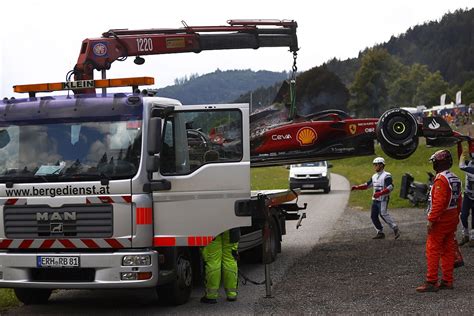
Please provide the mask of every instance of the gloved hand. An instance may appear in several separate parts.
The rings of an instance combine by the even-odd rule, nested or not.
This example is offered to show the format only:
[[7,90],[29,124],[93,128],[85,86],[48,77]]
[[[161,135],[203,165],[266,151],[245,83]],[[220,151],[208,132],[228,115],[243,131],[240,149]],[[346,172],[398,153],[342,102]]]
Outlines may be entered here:
[[362,184],[360,185],[355,185],[351,187],[351,191],[358,190],[363,190],[367,189],[367,185],[366,184]]
[[376,198],[382,197],[381,196],[389,193],[390,191],[387,189],[383,189],[385,190],[379,191],[374,193],[373,197]]

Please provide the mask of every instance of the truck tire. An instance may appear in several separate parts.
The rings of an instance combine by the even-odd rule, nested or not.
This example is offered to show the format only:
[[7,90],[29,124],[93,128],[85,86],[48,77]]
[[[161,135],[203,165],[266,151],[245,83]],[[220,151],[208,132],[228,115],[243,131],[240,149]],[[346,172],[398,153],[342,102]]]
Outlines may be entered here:
[[392,158],[397,159],[404,159],[410,156],[416,149],[418,145],[418,124],[414,116],[409,111],[397,108],[395,109],[391,109],[382,114],[377,124],[376,133],[377,139],[385,153]]
[[15,287],[14,292],[16,296],[19,301],[26,305],[34,305],[45,304],[47,303],[52,292],[52,289],[47,289],[25,288],[16,288]]
[[175,269],[176,267],[176,278],[171,283],[159,286],[157,288],[158,299],[163,303],[167,305],[181,305],[187,302],[191,294],[193,283],[193,272],[191,258],[188,248],[178,248],[176,258]]
[[[269,245],[270,261],[273,262],[275,261],[278,253],[281,252],[281,247],[280,230],[278,224],[273,216],[270,220],[270,230]],[[264,263],[264,256],[263,239],[261,244],[249,251],[245,256],[246,260],[255,263]]]

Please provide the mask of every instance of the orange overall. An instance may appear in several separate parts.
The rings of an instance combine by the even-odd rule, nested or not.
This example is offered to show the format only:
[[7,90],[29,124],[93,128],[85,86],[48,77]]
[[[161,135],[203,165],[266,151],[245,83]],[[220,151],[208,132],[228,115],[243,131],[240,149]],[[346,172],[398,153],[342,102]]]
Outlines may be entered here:
[[459,215],[462,201],[460,197],[461,195],[461,182],[454,174],[448,171],[445,171],[437,174],[431,189],[431,206],[428,215],[428,220],[430,223],[431,227],[428,231],[428,235],[426,245],[426,250],[427,268],[426,281],[432,283],[436,283],[438,279],[439,264],[441,259],[442,280],[449,283],[453,283],[453,271],[454,267],[456,246],[455,233],[459,220]]

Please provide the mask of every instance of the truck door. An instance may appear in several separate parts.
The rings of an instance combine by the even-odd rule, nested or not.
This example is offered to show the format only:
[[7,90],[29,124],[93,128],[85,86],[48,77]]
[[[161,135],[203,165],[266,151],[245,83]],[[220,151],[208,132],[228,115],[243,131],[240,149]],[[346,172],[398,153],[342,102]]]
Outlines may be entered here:
[[236,217],[235,212],[236,201],[250,199],[250,164],[248,123],[248,104],[236,105],[213,105],[183,106],[164,118],[162,149],[160,155],[160,170],[156,178],[168,180],[171,184],[171,190],[153,192],[155,245],[198,246],[207,244],[213,237],[230,228],[251,225],[251,219],[247,217]]

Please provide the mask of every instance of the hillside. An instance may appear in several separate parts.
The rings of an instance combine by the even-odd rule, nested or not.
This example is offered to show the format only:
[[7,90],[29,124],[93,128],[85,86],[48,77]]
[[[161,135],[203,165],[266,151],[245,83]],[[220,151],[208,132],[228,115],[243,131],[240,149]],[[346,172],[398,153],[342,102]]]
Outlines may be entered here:
[[[466,81],[474,78],[474,9],[468,10],[458,10],[453,13],[445,14],[440,21],[432,21],[412,27],[398,37],[392,36],[388,42],[375,46],[387,50],[389,54],[399,58],[403,64],[410,65],[415,63],[427,65],[429,70],[433,72],[439,70],[444,79],[451,84],[461,85]],[[332,59],[326,63],[328,69],[337,74],[346,85],[354,80],[355,74],[360,65],[361,57],[367,48],[357,57],[341,61],[336,59]]]
[[268,87],[284,80],[288,77],[287,73],[283,72],[259,71],[255,72],[251,70],[234,70],[222,71],[218,69],[214,72],[200,76],[193,76],[189,79],[185,78],[176,80],[177,84],[159,89],[158,92],[160,96],[178,99],[184,104],[195,104],[226,103],[231,102],[235,100],[245,93],[263,87]]

